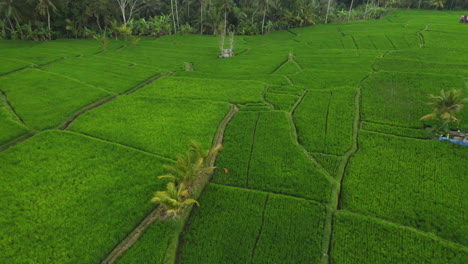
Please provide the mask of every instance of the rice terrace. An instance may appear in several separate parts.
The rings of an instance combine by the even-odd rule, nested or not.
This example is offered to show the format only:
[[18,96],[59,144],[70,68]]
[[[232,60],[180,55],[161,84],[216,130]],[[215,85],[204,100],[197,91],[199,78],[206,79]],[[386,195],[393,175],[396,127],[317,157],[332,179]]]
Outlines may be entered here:
[[[126,0],[102,1],[114,4],[119,25],[112,27],[103,15],[90,15],[94,28],[63,18],[71,4],[60,6],[52,0],[42,1],[33,10],[42,24],[36,24],[12,11],[14,1],[0,1],[0,62],[0,263],[136,263],[284,263],[359,264],[468,263],[468,143],[467,109],[462,107],[468,96],[468,28],[463,17],[468,11],[417,9],[419,1],[413,1],[412,9],[385,8],[385,14],[365,18],[371,9],[384,9],[384,1],[360,1],[354,12],[352,2],[332,1],[325,1],[314,21],[280,27],[273,23],[273,6],[252,5],[252,19],[245,14],[246,23],[256,21],[251,33],[241,20],[240,9],[249,14],[249,1],[231,1],[231,8],[213,1],[188,1],[193,5],[188,12],[185,1],[146,1],[165,4],[167,33],[144,34],[137,30],[147,9],[131,10],[131,5],[121,7]],[[216,26],[209,22],[212,7],[220,12]],[[442,99],[453,102],[448,111],[440,109]],[[208,22],[193,23],[186,17],[200,18]]]

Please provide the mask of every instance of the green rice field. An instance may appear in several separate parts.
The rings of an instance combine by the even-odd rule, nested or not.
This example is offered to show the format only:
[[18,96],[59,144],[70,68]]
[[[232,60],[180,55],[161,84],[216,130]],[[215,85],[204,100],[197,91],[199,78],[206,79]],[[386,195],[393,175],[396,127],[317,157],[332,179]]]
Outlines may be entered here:
[[[468,147],[431,139],[419,118],[431,112],[427,94],[439,94],[441,89],[460,89],[468,97],[468,25],[457,23],[461,12],[441,11],[393,10],[390,14],[378,20],[316,25],[254,36],[235,36],[235,57],[219,59],[219,37],[177,34],[158,38],[143,38],[136,46],[122,40],[111,40],[106,50],[95,40],[57,40],[42,42],[0,40],[0,264],[47,263],[70,264],[80,263],[261,264],[271,263],[366,264],[468,264]],[[172,164],[192,139],[208,150],[222,133],[223,147],[216,161],[217,170],[199,192],[200,207],[189,207],[179,219],[158,219],[141,233],[141,237],[113,261],[108,262],[109,256],[156,207],[150,202],[154,192],[163,189],[168,181],[156,179],[165,172],[162,164]],[[459,114],[467,131],[467,108]],[[186,70],[186,63],[193,64],[193,71]]]

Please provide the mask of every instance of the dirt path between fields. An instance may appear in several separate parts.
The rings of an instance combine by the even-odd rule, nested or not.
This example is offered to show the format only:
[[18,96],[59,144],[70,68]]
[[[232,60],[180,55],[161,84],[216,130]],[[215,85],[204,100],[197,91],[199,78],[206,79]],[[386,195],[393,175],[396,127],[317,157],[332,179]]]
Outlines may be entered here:
[[[101,263],[104,264],[109,264],[113,263],[129,249],[133,246],[144,233],[147,228],[153,223],[158,220],[161,220],[163,216],[162,209],[158,206],[146,217],[137,225],[135,229],[128,234],[126,238],[119,243],[108,255]],[[212,148],[214,148],[218,145],[223,143],[224,138],[224,133],[226,128],[228,124],[239,110],[240,109],[236,106],[232,104],[230,110],[220,124],[212,142]],[[208,184],[210,180],[199,179],[199,182],[194,184],[195,185],[202,189],[201,190],[200,195],[201,195]],[[212,156],[209,160],[210,166],[214,166],[217,156]],[[176,255],[179,253],[179,249],[182,243],[178,244]],[[186,220],[191,216],[191,211],[190,213]],[[193,198],[198,199],[198,196]],[[178,259],[178,256],[175,257]]]

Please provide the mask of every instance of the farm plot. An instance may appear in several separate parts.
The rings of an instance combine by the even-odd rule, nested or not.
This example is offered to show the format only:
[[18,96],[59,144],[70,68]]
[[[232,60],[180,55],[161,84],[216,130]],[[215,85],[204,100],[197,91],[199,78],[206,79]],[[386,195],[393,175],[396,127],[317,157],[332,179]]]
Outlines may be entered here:
[[8,110],[6,106],[2,105],[3,102],[0,99],[0,125],[1,123],[0,130],[0,145],[1,145],[15,138],[17,138],[27,133],[30,130],[27,128],[17,120],[13,117],[12,113]]
[[200,200],[204,206],[195,209],[182,238],[182,247],[180,251],[180,263],[269,263],[314,262],[320,260],[321,238],[325,211],[322,205],[310,201],[278,195],[211,184]]
[[291,133],[292,127],[287,113],[273,111],[267,112],[238,114],[227,128],[224,148],[219,159],[218,166],[228,168],[231,172],[215,176],[215,182],[225,184],[299,196],[321,201],[328,201],[331,184],[330,180],[323,175],[300,150],[293,140]]
[[265,88],[265,84],[260,82],[251,81],[231,80],[221,80],[186,78],[166,78],[161,79],[142,90],[137,92],[138,96],[152,96],[158,98],[186,98],[202,100],[224,101],[227,102],[244,104],[249,103],[263,103],[261,94]]
[[406,73],[380,72],[371,76],[364,84],[362,91],[362,120],[386,124],[418,128],[422,127],[422,123],[419,118],[431,112],[431,108],[426,105],[429,94],[439,94],[442,88],[446,90],[457,89],[465,89],[465,83],[462,78],[454,76],[447,76],[418,73]]
[[344,71],[346,72],[356,70],[360,70],[367,71],[374,62],[376,57],[378,53],[374,52],[367,52],[360,55],[354,52],[349,52],[347,56],[334,56],[330,54],[325,53],[324,55],[319,54],[309,55],[300,55],[295,58],[301,66],[307,69],[315,69],[325,71],[336,71],[340,72]]
[[137,64],[131,61],[107,60],[94,56],[92,57],[80,57],[67,59],[58,63],[45,68],[46,71],[62,75],[62,76],[72,78],[81,82],[103,89],[112,93],[122,93],[133,88],[143,83],[149,79],[153,79],[160,75],[161,71],[155,68]]
[[292,81],[294,85],[299,85],[311,89],[328,89],[345,86],[350,86],[357,87],[364,78],[369,75],[369,70],[343,71],[326,71],[315,69],[306,69],[300,73],[294,75],[288,76]]
[[202,143],[204,149],[208,149],[219,124],[229,109],[229,103],[183,99],[177,100],[133,95],[127,96],[122,96],[113,101],[82,115],[72,123],[70,130],[78,132],[130,146],[167,157],[175,158],[177,154],[182,153],[191,139]]
[[284,77],[280,75],[260,74],[244,74],[246,75],[231,74],[217,75],[219,74],[210,73],[192,72],[188,71],[180,72],[181,71],[174,73],[174,77],[184,77],[198,79],[226,80],[230,81],[237,80],[244,80],[257,81],[267,83],[273,85],[291,85],[289,80]]
[[417,60],[386,59],[380,59],[373,67],[378,71],[405,72],[422,73],[426,74],[430,73],[435,74],[455,75],[459,76],[464,77],[468,75],[468,64],[453,64],[439,63],[425,62]]
[[33,65],[33,63],[26,61],[19,60],[13,59],[9,59],[0,57],[2,63],[0,63],[0,75],[8,74],[9,73],[28,67]]
[[331,257],[333,263],[348,264],[362,263],[363,264],[373,264],[396,263],[403,264],[426,263],[438,264],[443,263],[461,264],[467,262],[468,258],[468,251],[466,247],[462,247],[449,242],[443,241],[434,236],[426,234],[407,228],[392,224],[376,219],[338,211],[335,215]]
[[351,148],[353,131],[353,121],[355,113],[355,104],[356,88],[346,87],[338,89],[326,91],[309,91],[304,98],[294,114],[294,120],[296,124],[300,143],[310,152],[318,152],[338,155],[342,155]]
[[359,144],[360,150],[350,161],[343,185],[341,205],[342,209],[378,217],[435,234],[443,238],[462,244],[467,245],[468,230],[466,210],[468,204],[467,187],[464,181],[468,167],[466,163],[468,154],[463,147],[450,144],[443,144],[437,141],[410,139],[392,136],[388,136],[371,132],[361,131]]
[[121,264],[131,264],[154,263],[174,263],[174,256],[171,252],[175,252],[174,245],[178,244],[179,234],[183,227],[181,221],[174,221],[171,219],[164,221],[157,221],[152,224],[139,239],[136,244],[131,247],[116,263]]
[[2,198],[0,202],[0,243],[2,247],[0,258],[2,263],[98,263],[154,207],[149,201],[154,190],[163,188],[164,182],[156,179],[155,175],[162,174],[162,164],[170,161],[134,150],[69,132],[55,131],[43,132],[20,144],[0,153],[0,194]]
[[44,71],[36,69],[29,69],[24,71],[18,72],[1,78],[2,89],[7,95],[11,105],[26,124],[36,129],[40,130],[58,127],[74,114],[84,107],[111,95],[107,92],[59,75],[47,73]]

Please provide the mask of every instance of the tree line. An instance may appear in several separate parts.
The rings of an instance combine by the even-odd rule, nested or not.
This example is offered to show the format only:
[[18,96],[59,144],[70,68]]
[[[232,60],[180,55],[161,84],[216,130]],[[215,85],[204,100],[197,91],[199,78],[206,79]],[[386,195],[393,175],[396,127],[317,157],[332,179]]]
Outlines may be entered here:
[[322,23],[338,22],[362,19],[375,19],[381,17],[389,7],[406,8],[467,9],[468,0],[72,0],[0,0],[0,39],[47,40],[58,38],[90,38],[97,35],[118,36],[123,35],[158,36],[178,33],[219,34],[228,31],[246,35],[264,34],[271,31]]

